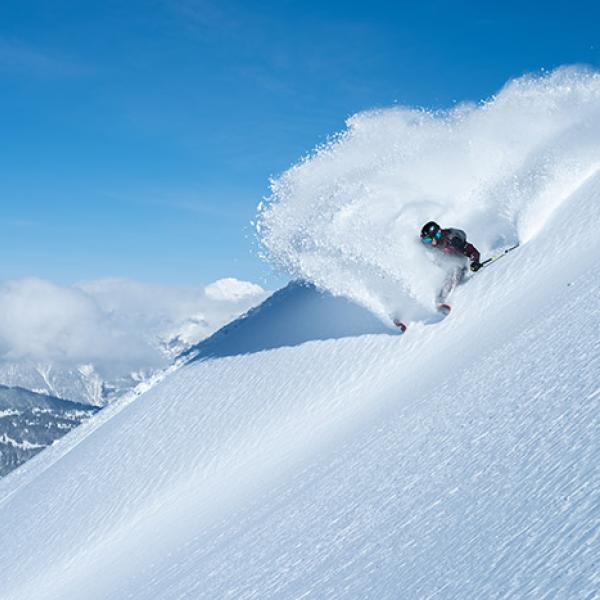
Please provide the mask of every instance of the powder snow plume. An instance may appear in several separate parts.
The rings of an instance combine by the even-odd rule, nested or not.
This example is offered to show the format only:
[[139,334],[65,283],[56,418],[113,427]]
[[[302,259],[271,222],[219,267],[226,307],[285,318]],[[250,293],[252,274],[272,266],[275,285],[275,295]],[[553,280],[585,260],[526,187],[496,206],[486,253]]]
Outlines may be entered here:
[[346,296],[365,306],[387,321],[392,314],[424,319],[434,308],[435,295],[447,274],[448,266],[422,247],[417,235],[424,222],[436,219],[442,226],[463,228],[484,256],[517,240],[523,243],[534,237],[561,202],[600,166],[600,73],[579,67],[564,67],[543,76],[525,76],[508,82],[497,95],[480,104],[461,104],[448,111],[437,112],[401,107],[363,112],[348,118],[347,129],[271,182],[271,196],[259,206],[257,229],[263,256],[279,268],[336,295]]

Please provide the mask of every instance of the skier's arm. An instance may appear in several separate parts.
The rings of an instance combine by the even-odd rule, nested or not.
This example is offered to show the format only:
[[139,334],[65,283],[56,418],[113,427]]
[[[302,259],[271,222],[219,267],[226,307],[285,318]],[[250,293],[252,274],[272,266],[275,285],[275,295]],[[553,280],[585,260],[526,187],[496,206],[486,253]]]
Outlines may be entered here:
[[478,250],[472,244],[468,243],[464,245],[463,253],[470,261],[472,265],[474,263],[480,264],[480,254]]
[[478,263],[480,259],[480,253],[472,244],[468,243],[466,234],[463,230],[451,228],[449,230],[449,238],[450,244],[456,251],[460,252],[465,256],[470,259],[471,263],[476,262]]

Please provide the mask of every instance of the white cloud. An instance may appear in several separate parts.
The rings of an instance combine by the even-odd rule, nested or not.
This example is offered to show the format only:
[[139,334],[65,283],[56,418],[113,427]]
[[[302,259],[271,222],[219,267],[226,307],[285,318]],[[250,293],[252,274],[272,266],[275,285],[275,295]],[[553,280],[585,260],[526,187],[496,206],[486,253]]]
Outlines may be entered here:
[[128,339],[127,332],[110,326],[108,317],[91,297],[79,289],[60,286],[45,280],[34,278],[7,282],[0,286],[0,352],[4,359],[14,361],[28,357],[60,362],[93,361],[110,357],[111,361],[129,362],[133,358],[150,358],[137,338]]
[[163,286],[122,279],[108,279],[85,282],[72,286],[62,286],[43,279],[31,278],[0,283],[0,361],[10,363],[31,360],[74,366],[91,363],[101,373],[117,376],[138,369],[159,367],[168,361],[168,350],[173,354],[188,344],[197,342],[263,299],[267,293],[258,285],[227,278],[203,288]]

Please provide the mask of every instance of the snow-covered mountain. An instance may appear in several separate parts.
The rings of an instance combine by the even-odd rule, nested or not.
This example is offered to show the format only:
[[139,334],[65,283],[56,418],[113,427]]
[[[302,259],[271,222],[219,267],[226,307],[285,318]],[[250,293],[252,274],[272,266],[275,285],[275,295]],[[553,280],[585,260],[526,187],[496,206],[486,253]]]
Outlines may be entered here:
[[38,394],[19,388],[11,388],[0,385],[0,477],[5,475],[60,438],[82,422],[97,412],[97,408],[63,400],[46,395]]
[[189,361],[226,356],[248,354],[280,347],[296,346],[308,341],[334,339],[372,333],[389,333],[389,328],[372,313],[343,297],[337,297],[318,291],[313,284],[295,280],[240,318],[225,326],[213,335],[191,347],[181,355],[182,359]]
[[[176,363],[179,355],[266,296],[266,292],[258,285],[226,277],[203,288],[172,288],[126,280],[103,280],[86,282],[73,287],[60,286],[44,280],[34,279],[6,282],[0,285],[0,385],[20,388],[19,393],[4,394],[2,401],[6,415],[11,416],[5,438],[0,438],[0,476],[4,475],[50,444],[95,411],[90,407],[101,407],[128,393],[134,397]],[[35,416],[30,410],[22,411],[21,402],[27,390],[35,393],[29,397],[38,400]],[[72,407],[81,404],[89,406],[81,414],[73,412]],[[57,402],[59,398],[69,401],[65,406]],[[47,404],[37,393],[48,396]]]
[[[0,565],[3,599],[207,598],[323,598],[372,599],[597,598],[599,589],[600,495],[600,238],[594,233],[600,221],[600,76],[576,72],[514,83],[487,104],[435,122],[411,113],[391,126],[388,112],[356,119],[351,142],[362,136],[389,159],[370,169],[342,168],[344,161],[369,154],[343,137],[287,174],[262,223],[267,252],[316,285],[293,284],[189,351],[187,364],[138,397],[121,398],[0,482]],[[421,256],[412,221],[423,223],[434,208],[436,219],[455,226],[467,221],[470,238],[489,256],[516,238],[522,246],[470,278],[453,294],[453,312],[443,320],[432,310],[435,284],[444,268]],[[451,204],[433,190],[431,164],[410,163],[410,184],[403,189],[395,168],[402,155],[411,162],[420,142],[456,192],[470,177],[479,177],[478,185]],[[343,188],[376,194],[364,217],[336,193]],[[511,163],[502,152],[520,144],[524,128],[531,134],[538,106],[538,137]],[[334,184],[317,199],[310,192],[328,163]],[[388,323],[395,310],[410,316],[409,330],[402,336]],[[399,233],[395,272],[391,263],[389,226]],[[361,236],[356,220],[373,232],[379,215],[380,237]],[[338,244],[315,237],[321,227],[338,236]],[[406,190],[407,202],[390,200],[392,189]],[[315,222],[311,199],[317,203],[322,221]],[[388,201],[377,195],[389,185]]]
[[0,286],[0,384],[19,387],[61,398],[97,406],[106,405],[170,365],[178,355],[266,297],[266,292],[258,285],[226,277],[203,288],[182,288],[154,285],[128,280],[115,279],[91,281],[68,287],[37,279],[6,282]]

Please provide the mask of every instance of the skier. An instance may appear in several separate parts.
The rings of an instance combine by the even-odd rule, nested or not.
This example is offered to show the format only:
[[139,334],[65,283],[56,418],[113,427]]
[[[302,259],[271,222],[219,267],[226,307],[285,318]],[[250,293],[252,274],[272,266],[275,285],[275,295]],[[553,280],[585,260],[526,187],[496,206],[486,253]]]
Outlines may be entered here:
[[466,233],[459,229],[452,228],[446,229],[442,229],[437,223],[430,221],[423,226],[420,237],[422,242],[436,248],[441,251],[455,256],[460,255],[464,256],[470,260],[470,270],[474,272],[478,271],[481,266],[480,259],[480,253],[472,244],[468,243]]
[[[422,242],[450,256],[469,258],[470,263],[469,267],[472,272],[478,271],[481,267],[479,250],[467,241],[467,237],[464,231],[454,228],[442,229],[435,221],[430,221],[423,226],[420,237]],[[454,289],[464,278],[466,271],[466,266],[462,264],[454,269],[438,294],[437,298],[438,310],[447,314],[451,309],[450,305],[446,304],[446,300]]]
[[[476,247],[467,241],[467,237],[464,231],[454,228],[442,229],[435,221],[430,221],[423,226],[420,236],[422,242],[447,254],[459,258],[466,257],[470,262],[469,267],[472,272],[477,272],[481,267],[498,259],[519,247],[519,242],[495,256],[487,259],[484,263],[480,263],[480,254]],[[446,299],[457,285],[461,282],[465,275],[467,269],[466,265],[460,264],[452,273],[441,289],[436,299],[438,311],[448,314],[451,310],[451,306],[445,303]],[[396,317],[392,322],[404,333],[408,327],[405,323]]]

